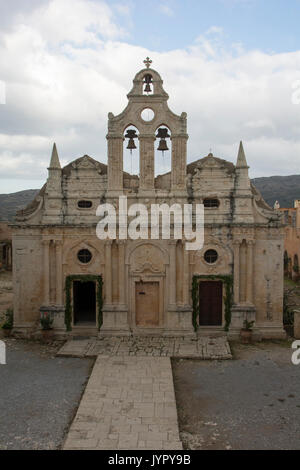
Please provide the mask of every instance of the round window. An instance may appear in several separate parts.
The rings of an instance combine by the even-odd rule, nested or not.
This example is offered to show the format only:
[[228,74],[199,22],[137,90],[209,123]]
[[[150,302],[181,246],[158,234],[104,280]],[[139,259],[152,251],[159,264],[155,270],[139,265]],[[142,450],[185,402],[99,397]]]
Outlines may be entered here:
[[83,249],[79,251],[77,255],[78,259],[81,263],[85,263],[85,264],[90,262],[92,258],[92,256],[91,252],[87,249]]
[[141,118],[145,121],[147,122],[152,121],[155,115],[153,110],[150,108],[145,108],[141,113]]
[[204,258],[207,263],[212,264],[216,262],[218,258],[218,254],[215,250],[211,249],[212,250],[207,250],[204,255]]

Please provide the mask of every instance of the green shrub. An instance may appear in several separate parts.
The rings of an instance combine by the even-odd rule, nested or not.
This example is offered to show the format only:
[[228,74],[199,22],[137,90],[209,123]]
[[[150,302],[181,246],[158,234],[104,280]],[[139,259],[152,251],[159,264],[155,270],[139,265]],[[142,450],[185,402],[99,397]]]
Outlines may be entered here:
[[283,302],[283,324],[286,325],[291,325],[291,327],[294,323],[294,314],[293,310],[288,307],[288,297],[287,293],[284,293]]
[[40,322],[43,330],[48,330],[52,329],[53,319],[50,313],[46,312],[43,312],[41,315]]
[[6,310],[5,317],[5,321],[3,325],[2,326],[3,329],[12,329],[13,327],[13,310],[9,308],[9,309]]

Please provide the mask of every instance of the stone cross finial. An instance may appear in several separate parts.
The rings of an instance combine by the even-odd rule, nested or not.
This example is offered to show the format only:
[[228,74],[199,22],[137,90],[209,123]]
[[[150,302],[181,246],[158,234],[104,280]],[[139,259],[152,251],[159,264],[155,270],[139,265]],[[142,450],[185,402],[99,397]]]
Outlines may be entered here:
[[151,61],[149,57],[147,57],[146,60],[143,61],[147,68],[149,68],[152,63],[152,59]]

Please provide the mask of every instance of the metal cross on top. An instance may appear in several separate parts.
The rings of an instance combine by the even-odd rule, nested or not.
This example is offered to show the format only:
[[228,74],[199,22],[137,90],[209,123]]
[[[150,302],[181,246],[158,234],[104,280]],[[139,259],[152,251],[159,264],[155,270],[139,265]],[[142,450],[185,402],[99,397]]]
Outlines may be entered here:
[[149,57],[147,57],[146,60],[143,61],[147,68],[149,68],[152,63],[152,59],[151,61]]

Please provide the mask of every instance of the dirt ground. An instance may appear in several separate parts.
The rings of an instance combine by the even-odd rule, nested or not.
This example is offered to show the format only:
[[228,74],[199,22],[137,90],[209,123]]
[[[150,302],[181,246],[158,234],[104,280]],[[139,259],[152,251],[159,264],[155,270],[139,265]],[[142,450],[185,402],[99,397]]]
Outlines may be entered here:
[[47,345],[32,341],[10,339],[5,339],[7,350],[6,365],[0,365],[0,450],[45,450],[60,449],[78,406],[94,363],[94,359],[62,358],[54,356],[61,346],[61,342],[55,342]]
[[219,361],[173,360],[173,371],[181,438],[186,449],[238,450],[253,449],[300,449],[300,366],[293,365],[291,361],[291,341],[279,341],[277,342],[265,342],[245,346],[235,343],[231,345],[234,356],[233,360]]
[[7,271],[0,271],[0,326],[3,322],[5,315],[6,310],[13,307],[13,302],[12,279],[12,273]]

